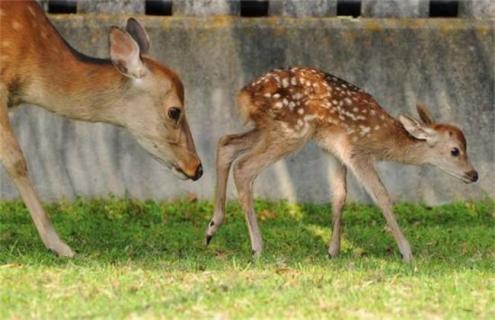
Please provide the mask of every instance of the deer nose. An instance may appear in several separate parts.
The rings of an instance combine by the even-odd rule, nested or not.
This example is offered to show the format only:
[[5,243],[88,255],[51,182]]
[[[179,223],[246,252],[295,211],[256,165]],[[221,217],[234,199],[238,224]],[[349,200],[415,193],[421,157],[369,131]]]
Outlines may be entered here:
[[478,179],[478,172],[476,170],[472,170],[465,174],[469,177],[468,178],[473,182],[476,182]]
[[194,181],[198,180],[203,174],[203,171],[202,164],[200,163],[196,170],[195,174],[192,178],[193,182]]

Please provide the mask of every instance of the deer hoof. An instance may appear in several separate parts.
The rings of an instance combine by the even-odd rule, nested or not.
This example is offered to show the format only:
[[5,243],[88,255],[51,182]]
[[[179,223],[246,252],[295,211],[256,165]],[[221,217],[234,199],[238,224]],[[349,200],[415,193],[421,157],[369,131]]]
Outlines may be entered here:
[[204,242],[205,246],[208,246],[210,242],[213,237],[212,235],[206,235],[205,238]]
[[261,256],[261,251],[253,250],[251,252],[253,259],[258,260]]
[[330,259],[334,259],[338,257],[338,253],[336,253],[328,252],[328,258]]
[[57,244],[49,246],[49,249],[53,252],[59,256],[63,257],[72,258],[76,255],[75,254],[71,248],[66,244],[62,242],[57,243]]
[[330,247],[328,251],[328,257],[331,258],[336,258],[339,254],[340,249],[339,248],[331,247]]
[[411,262],[413,258],[412,253],[411,254],[410,252],[406,254],[402,253],[402,258],[405,263],[409,263]]

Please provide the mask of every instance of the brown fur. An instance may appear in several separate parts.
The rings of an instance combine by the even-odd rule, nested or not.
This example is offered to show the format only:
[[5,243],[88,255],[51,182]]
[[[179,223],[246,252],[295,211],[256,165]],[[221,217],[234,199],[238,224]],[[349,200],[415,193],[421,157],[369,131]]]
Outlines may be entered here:
[[[257,175],[266,167],[299,148],[312,138],[340,162],[333,168],[332,199],[333,230],[328,252],[333,257],[339,254],[342,209],[347,195],[346,175],[349,168],[380,207],[405,261],[412,260],[411,249],[394,216],[391,201],[374,167],[376,160],[390,160],[412,164],[434,163],[445,166],[445,170],[463,179],[473,179],[478,176],[467,160],[465,153],[465,141],[462,131],[451,125],[433,124],[431,116],[425,107],[417,107],[424,125],[404,117],[408,127],[388,114],[371,96],[352,84],[314,68],[298,67],[285,70],[274,70],[251,82],[242,89],[238,97],[238,103],[241,113],[246,120],[254,123],[254,129],[246,134],[225,136],[217,147],[217,180],[214,214],[206,232],[207,244],[223,223],[225,212],[225,198],[228,174],[232,163],[239,158],[234,167],[234,179],[241,204],[245,212],[253,253],[258,256],[262,250],[262,239],[253,207],[252,186]],[[459,144],[464,151],[455,158],[450,153]],[[458,174],[458,170],[463,170],[463,175]],[[450,137],[445,138],[446,131]]]
[[440,124],[435,124],[431,127],[439,132],[447,133],[448,135],[453,137],[461,144],[462,150],[462,151],[466,152],[467,146],[467,142],[465,137],[462,131],[456,127],[452,125],[448,124],[444,124],[438,123]]
[[[42,207],[28,176],[26,162],[11,127],[7,109],[22,103],[34,104],[68,118],[95,122],[106,122],[127,128],[147,151],[166,164],[184,178],[197,179],[202,175],[201,163],[196,151],[185,113],[184,100],[184,87],[176,73],[149,57],[141,57],[140,48],[149,49],[149,39],[144,29],[136,20],[128,19],[128,27],[134,35],[116,27],[110,28],[110,59],[91,58],[76,51],[58,33],[35,1],[0,1],[0,160],[14,182],[29,210],[44,244],[59,255],[71,257],[74,253],[58,236]],[[181,116],[175,118],[169,115],[170,109]]]

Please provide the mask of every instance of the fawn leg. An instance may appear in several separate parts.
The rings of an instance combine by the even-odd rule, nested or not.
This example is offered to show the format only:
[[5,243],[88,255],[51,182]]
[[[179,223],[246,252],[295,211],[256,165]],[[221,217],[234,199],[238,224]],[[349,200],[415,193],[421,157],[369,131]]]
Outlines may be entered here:
[[13,181],[31,214],[32,219],[45,246],[60,256],[73,257],[74,254],[70,247],[63,242],[59,237],[44,210],[28,176],[27,165],[21,150],[13,132],[8,116],[5,92],[0,92],[0,161]]
[[369,159],[354,158],[351,162],[350,167],[357,178],[364,186],[367,191],[382,211],[383,216],[385,217],[387,223],[391,230],[392,234],[396,241],[404,261],[409,263],[412,259],[412,254],[410,246],[407,240],[403,234],[397,222],[393,212],[392,201],[391,201],[387,191],[380,179],[374,167],[373,162]]
[[238,191],[240,203],[244,211],[249,233],[253,255],[257,257],[261,254],[263,245],[262,239],[253,205],[253,184],[255,179],[262,170],[288,154],[294,151],[303,144],[304,139],[300,139],[292,141],[283,136],[279,136],[273,137],[269,135],[262,135],[260,141],[237,162],[234,167],[234,178],[236,187]]
[[346,200],[347,192],[347,187],[346,178],[347,170],[344,164],[343,165],[340,161],[332,167],[332,178],[331,182],[332,196],[332,232],[331,239],[329,244],[328,253],[330,257],[335,257],[339,254],[340,250],[341,228],[341,224],[342,210],[344,206]]
[[228,178],[232,162],[243,152],[254,144],[259,133],[258,129],[254,129],[246,133],[229,135],[224,136],[219,140],[217,149],[216,172],[216,184],[214,208],[214,214],[207,228],[205,238],[205,244],[208,245],[212,238],[223,223],[225,214],[226,191]]

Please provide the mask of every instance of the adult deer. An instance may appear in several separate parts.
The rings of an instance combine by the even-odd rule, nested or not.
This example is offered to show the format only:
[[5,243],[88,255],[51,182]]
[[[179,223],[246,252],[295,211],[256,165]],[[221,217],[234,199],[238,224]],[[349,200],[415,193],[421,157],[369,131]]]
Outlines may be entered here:
[[62,38],[37,4],[33,1],[0,1],[0,160],[15,184],[30,212],[35,225],[45,246],[59,255],[71,257],[75,254],[58,236],[43,208],[28,176],[26,163],[9,121],[8,109],[22,103],[38,105],[50,111],[69,118],[93,122],[105,122],[126,128],[148,152],[168,166],[182,178],[196,180],[202,176],[202,166],[197,154],[185,114],[183,86],[178,76],[171,70],[146,55],[150,46],[149,36],[135,19],[129,18],[125,31],[115,26],[110,29],[110,59],[99,59],[88,57],[76,51]]
[[417,107],[421,122],[403,114],[397,120],[384,111],[371,96],[350,83],[313,68],[294,68],[287,70],[276,70],[268,73],[243,88],[238,96],[238,105],[246,120],[253,122],[255,128],[245,133],[223,136],[219,142],[217,152],[217,179],[214,215],[206,231],[206,245],[224,221],[226,186],[231,163],[242,155],[235,165],[233,174],[240,201],[246,216],[253,254],[258,255],[262,252],[262,239],[253,207],[252,189],[255,178],[266,167],[299,148],[312,138],[323,149],[338,159],[339,164],[333,168],[332,200],[333,230],[328,252],[331,257],[337,256],[340,249],[341,215],[347,192],[346,175],[349,168],[381,209],[405,261],[413,259],[410,246],[399,227],[393,213],[391,200],[374,167],[375,161],[386,160],[418,165],[431,164],[467,183],[478,181],[478,175],[469,161],[466,150],[466,141],[461,130],[452,125],[435,123],[425,107]]

